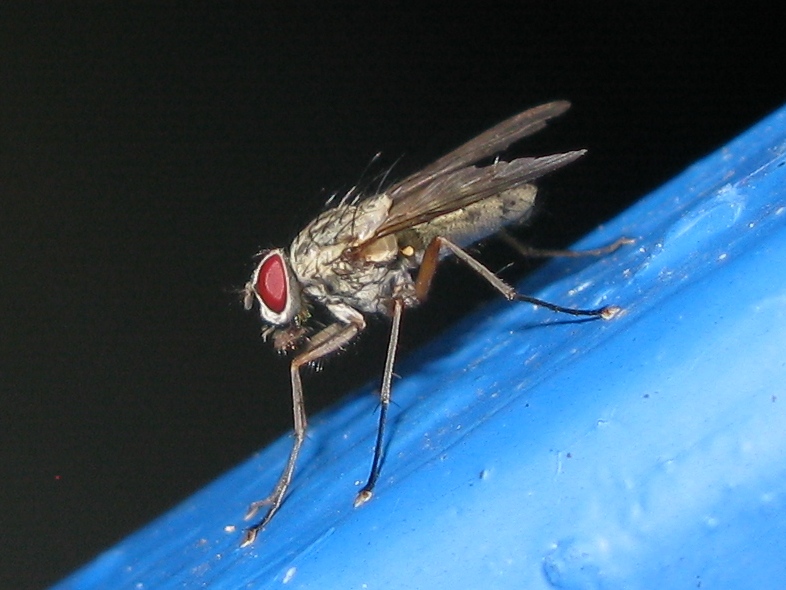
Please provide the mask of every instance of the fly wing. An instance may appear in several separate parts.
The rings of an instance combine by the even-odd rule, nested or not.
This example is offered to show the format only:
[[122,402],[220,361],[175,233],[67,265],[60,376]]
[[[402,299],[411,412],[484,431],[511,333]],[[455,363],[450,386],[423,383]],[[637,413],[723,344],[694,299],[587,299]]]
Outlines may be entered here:
[[375,233],[375,237],[381,237],[423,223],[481,200],[528,183],[581,157],[587,150],[579,150],[535,158],[522,158],[507,162],[500,162],[483,168],[469,167],[438,177],[428,184],[399,201],[394,201],[386,219]]
[[490,157],[505,149],[515,142],[544,128],[548,120],[560,115],[569,109],[570,105],[569,101],[555,101],[529,109],[502,122],[467,142],[420,171],[409,176],[392,187],[390,192],[410,193],[417,187],[428,183],[437,177],[470,165],[484,158]]
[[571,105],[566,101],[556,101],[527,110],[499,124],[476,137],[422,170],[393,185],[385,192],[393,201],[388,217],[375,233],[378,238],[427,221],[506,190],[520,186],[569,163],[584,154],[584,150],[533,158],[522,158],[507,162],[499,162],[480,168],[471,165],[481,160],[493,156],[515,142],[543,128],[548,120],[565,112]]

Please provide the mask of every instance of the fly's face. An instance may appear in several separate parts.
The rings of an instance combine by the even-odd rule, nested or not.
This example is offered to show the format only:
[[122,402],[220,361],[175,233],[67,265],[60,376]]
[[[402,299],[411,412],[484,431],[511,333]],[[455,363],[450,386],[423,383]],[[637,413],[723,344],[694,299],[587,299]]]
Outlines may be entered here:
[[275,249],[266,253],[260,260],[244,290],[244,305],[246,309],[252,309],[254,298],[258,303],[261,317],[266,322],[275,326],[285,326],[291,324],[301,310],[301,292],[300,285],[283,250]]

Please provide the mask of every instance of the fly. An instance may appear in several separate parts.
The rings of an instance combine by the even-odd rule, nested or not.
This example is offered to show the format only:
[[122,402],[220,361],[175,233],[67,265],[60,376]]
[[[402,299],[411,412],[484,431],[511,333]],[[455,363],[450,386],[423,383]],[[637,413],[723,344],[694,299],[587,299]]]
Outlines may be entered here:
[[[376,194],[360,199],[345,199],[322,213],[298,234],[288,249],[274,249],[264,252],[243,291],[245,308],[250,310],[256,300],[264,324],[263,334],[280,351],[297,351],[289,366],[294,416],[294,442],[285,467],[270,496],[251,504],[245,518],[250,521],[262,507],[268,509],[263,519],[246,530],[242,545],[250,544],[278,511],[290,485],[307,426],[300,368],[341,350],[365,329],[367,314],[380,314],[391,318],[391,328],[380,392],[380,411],[370,476],[353,503],[357,507],[370,500],[380,473],[387,413],[391,399],[391,384],[403,310],[425,302],[439,261],[453,255],[477,273],[508,300],[523,301],[561,313],[610,319],[621,310],[615,306],[587,309],[568,308],[519,293],[463,249],[511,224],[521,222],[531,214],[538,189],[531,182],[580,158],[586,149],[538,157],[527,157],[477,166],[478,162],[492,158],[513,143],[544,128],[547,121],[565,112],[571,104],[560,100],[529,109],[493,127],[422,170]],[[318,306],[325,308],[333,323],[316,330],[310,311]],[[526,249],[528,256],[557,256],[577,253]],[[610,252],[630,240],[623,238],[605,248],[586,253],[595,255]]]

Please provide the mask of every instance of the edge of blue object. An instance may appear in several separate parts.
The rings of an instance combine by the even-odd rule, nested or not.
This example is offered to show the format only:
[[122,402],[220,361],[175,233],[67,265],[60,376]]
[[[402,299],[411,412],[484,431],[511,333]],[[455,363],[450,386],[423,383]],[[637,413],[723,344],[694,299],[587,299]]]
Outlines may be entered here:
[[356,510],[351,503],[367,473],[376,422],[376,400],[371,390],[313,418],[290,495],[276,518],[250,547],[240,548],[246,505],[273,487],[290,448],[286,436],[56,585],[55,589],[246,588],[594,588],[781,587],[786,577],[786,113],[785,106],[718,151],[698,163],[577,244],[578,249],[603,245],[625,234],[638,242],[602,259],[553,261],[521,285],[523,291],[561,304],[582,307],[620,304],[625,312],[613,321],[578,321],[527,305],[491,304],[400,365],[395,386],[385,464],[374,500]]

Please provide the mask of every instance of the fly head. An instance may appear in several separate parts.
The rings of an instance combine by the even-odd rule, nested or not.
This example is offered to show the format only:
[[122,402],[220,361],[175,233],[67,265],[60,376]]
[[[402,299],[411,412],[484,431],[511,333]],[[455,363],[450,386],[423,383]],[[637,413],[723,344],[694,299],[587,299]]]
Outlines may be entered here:
[[261,317],[266,322],[275,326],[287,326],[293,323],[302,309],[301,291],[299,282],[293,272],[285,252],[279,248],[269,251],[261,258],[244,290],[244,305],[246,309],[252,309],[254,298],[258,302]]

